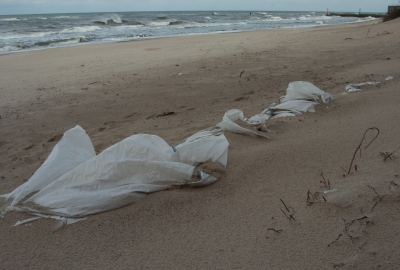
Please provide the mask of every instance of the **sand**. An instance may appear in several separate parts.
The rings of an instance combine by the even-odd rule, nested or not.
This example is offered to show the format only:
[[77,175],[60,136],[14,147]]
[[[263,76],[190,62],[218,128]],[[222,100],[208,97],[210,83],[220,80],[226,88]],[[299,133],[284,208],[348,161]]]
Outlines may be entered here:
[[[251,32],[180,37],[113,44],[89,45],[12,54],[0,56],[0,169],[0,194],[8,193],[29,179],[47,157],[64,132],[78,124],[88,132],[98,153],[132,134],[143,133],[156,134],[172,145],[200,130],[220,122],[225,111],[233,108],[242,109],[247,117],[260,112],[285,93],[288,83],[299,80],[311,82],[334,97],[334,103],[317,106],[315,113],[269,121],[270,140],[226,133],[230,144],[227,170],[216,184],[200,189],[181,188],[150,194],[141,200],[123,208],[91,216],[85,220],[50,234],[57,222],[43,219],[30,224],[13,227],[16,221],[31,217],[22,213],[10,213],[0,220],[0,264],[3,269],[187,269],[398,269],[400,262],[400,188],[399,151],[385,161],[380,152],[393,151],[399,147],[400,85],[400,19],[384,23],[376,22],[304,29],[281,29]],[[377,139],[354,160],[358,170],[345,175],[355,151],[367,128],[379,127],[380,133]],[[361,93],[342,95],[347,84],[378,80],[384,82],[378,87],[365,87]],[[286,204],[294,219],[287,219],[282,201]],[[321,183],[321,172],[330,182],[330,188]],[[307,201],[307,191],[316,195],[315,202]],[[363,147],[376,135],[370,130]],[[324,199],[319,192],[336,189]],[[165,112],[175,112],[169,116],[155,117]],[[387,76],[395,76],[392,81],[384,81]]]

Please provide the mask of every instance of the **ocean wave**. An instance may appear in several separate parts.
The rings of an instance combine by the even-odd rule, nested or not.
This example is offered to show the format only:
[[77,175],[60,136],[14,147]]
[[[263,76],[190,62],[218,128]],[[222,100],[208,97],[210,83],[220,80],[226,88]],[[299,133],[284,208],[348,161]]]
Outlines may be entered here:
[[377,20],[377,18],[369,16],[369,17],[360,18],[356,21],[355,22],[355,23],[359,22],[363,22],[373,20]]
[[320,16],[304,15],[306,16],[301,16],[296,19],[300,20],[309,21],[313,20],[311,21],[320,20],[329,20],[333,18],[329,16]]
[[45,17],[39,17],[36,19],[43,20],[47,20],[47,18]]
[[20,21],[20,19],[14,17],[12,18],[8,18],[0,19],[0,21]]
[[277,16],[267,15],[265,19],[262,19],[262,21],[280,21],[291,20],[289,19],[285,19],[279,16]]
[[60,33],[81,33],[94,31],[102,29],[98,26],[76,26],[78,27],[74,27],[62,30]]
[[60,16],[55,16],[54,19],[62,19],[75,18],[79,18],[79,16],[69,16],[64,15]]
[[265,15],[269,15],[265,12],[259,12],[259,14]]
[[128,23],[127,24],[127,25],[138,26],[144,26],[145,24],[139,21],[132,21]]
[[204,19],[211,20],[211,17],[207,17],[209,16],[203,18],[206,18]]
[[165,20],[169,18],[166,16],[158,16],[157,19],[160,20]]
[[168,20],[167,22],[157,22],[153,21],[151,22],[147,25],[152,26],[158,27],[161,26],[168,26],[169,24]]
[[7,46],[0,47],[0,53],[8,52],[17,51],[22,49],[22,47],[18,45],[5,45]]
[[169,22],[169,25],[178,25],[183,23],[184,22],[177,20],[179,21],[173,21]]
[[121,18],[117,15],[108,15],[111,17],[107,17],[99,19],[93,22],[93,23],[97,24],[101,24],[105,25],[114,23],[117,24],[122,24],[122,22]]
[[27,39],[38,38],[43,37],[49,35],[55,34],[58,32],[53,32],[53,31],[51,32],[38,32],[27,34],[19,34],[4,36],[0,36],[0,40],[18,39],[22,39],[29,38]]
[[[248,24],[245,22],[240,22],[236,23],[193,23],[180,26],[176,27],[179,28],[189,29],[192,28],[201,28],[218,27],[222,27],[239,25],[243,25]],[[229,29],[228,31],[230,31]]]
[[76,44],[80,43],[85,41],[85,37],[72,37],[74,38],[65,39],[53,40],[37,42],[34,45],[36,46],[43,47],[49,47],[60,46]]
[[139,25],[123,25],[119,26],[122,28],[129,29],[136,29],[140,28],[144,26],[145,25],[141,24]]

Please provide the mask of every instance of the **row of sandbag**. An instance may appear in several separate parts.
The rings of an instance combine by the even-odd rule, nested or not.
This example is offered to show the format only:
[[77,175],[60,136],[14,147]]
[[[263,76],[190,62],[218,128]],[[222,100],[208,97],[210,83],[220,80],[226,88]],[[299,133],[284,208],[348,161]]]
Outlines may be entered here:
[[282,97],[280,105],[274,105],[254,116],[249,118],[244,118],[242,111],[236,109],[230,110],[224,115],[222,122],[215,126],[192,135],[177,146],[172,147],[160,137],[154,135],[140,134],[131,136],[105,150],[96,156],[92,142],[84,130],[79,125],[65,132],[63,137],[56,145],[47,159],[28,181],[10,193],[2,196],[7,200],[12,200],[11,204],[5,211],[24,211],[39,217],[58,219],[64,224],[70,224],[79,221],[81,217],[118,208],[131,203],[141,198],[146,194],[166,189],[173,185],[188,185],[194,187],[200,187],[211,184],[218,179],[197,169],[198,165],[209,160],[220,163],[226,168],[228,155],[228,141],[222,132],[227,131],[255,136],[268,137],[249,129],[243,128],[236,124],[235,120],[241,120],[260,130],[266,130],[265,123],[268,119],[279,117],[293,116],[306,112],[314,112],[314,107],[320,98],[325,103],[332,100],[331,96],[310,83],[306,82],[294,82],[289,84],[286,96]]

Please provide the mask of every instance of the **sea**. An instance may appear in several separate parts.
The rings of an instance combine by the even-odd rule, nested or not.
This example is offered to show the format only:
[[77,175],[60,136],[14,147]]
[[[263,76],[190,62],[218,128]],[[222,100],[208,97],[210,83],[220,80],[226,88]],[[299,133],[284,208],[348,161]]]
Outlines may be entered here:
[[372,17],[365,18],[330,16],[326,16],[324,12],[287,12],[259,11],[255,12],[245,11],[219,11],[215,12],[209,11],[182,11],[178,12],[128,12],[106,13],[89,13],[26,15],[0,15],[0,54],[4,54],[69,46],[89,44],[133,41],[156,38],[164,38],[168,37],[236,32],[278,28],[300,28],[339,24],[353,23],[374,20]]

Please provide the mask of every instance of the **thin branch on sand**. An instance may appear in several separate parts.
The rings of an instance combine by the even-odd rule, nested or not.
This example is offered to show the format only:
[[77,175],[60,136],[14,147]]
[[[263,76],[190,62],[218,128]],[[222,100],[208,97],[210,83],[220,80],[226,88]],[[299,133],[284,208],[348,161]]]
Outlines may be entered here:
[[293,217],[294,213],[294,209],[292,207],[288,207],[281,198],[280,200],[284,206],[286,211],[286,212],[281,208],[282,213],[290,220],[294,220],[295,222],[295,218]]
[[385,162],[388,158],[391,159],[392,159],[393,154],[400,149],[400,148],[399,146],[396,150],[390,153],[391,152],[380,152],[380,154],[384,156],[384,160]]
[[356,149],[353,155],[353,157],[350,164],[349,169],[348,168],[347,174],[349,174],[351,173],[351,169],[355,158],[358,151],[360,152],[360,158],[361,156],[361,148],[362,144],[364,141],[366,135],[368,131],[372,130],[376,130],[377,132],[377,134],[376,135],[364,149],[367,149],[371,144],[378,136],[380,132],[378,128],[374,127],[373,127],[366,130],[362,139],[360,143]]
[[320,180],[320,184],[321,182],[325,187],[329,189],[331,188],[330,185],[330,180],[328,179],[326,180],[323,174],[323,173],[322,171],[320,175],[323,179],[324,180]]

